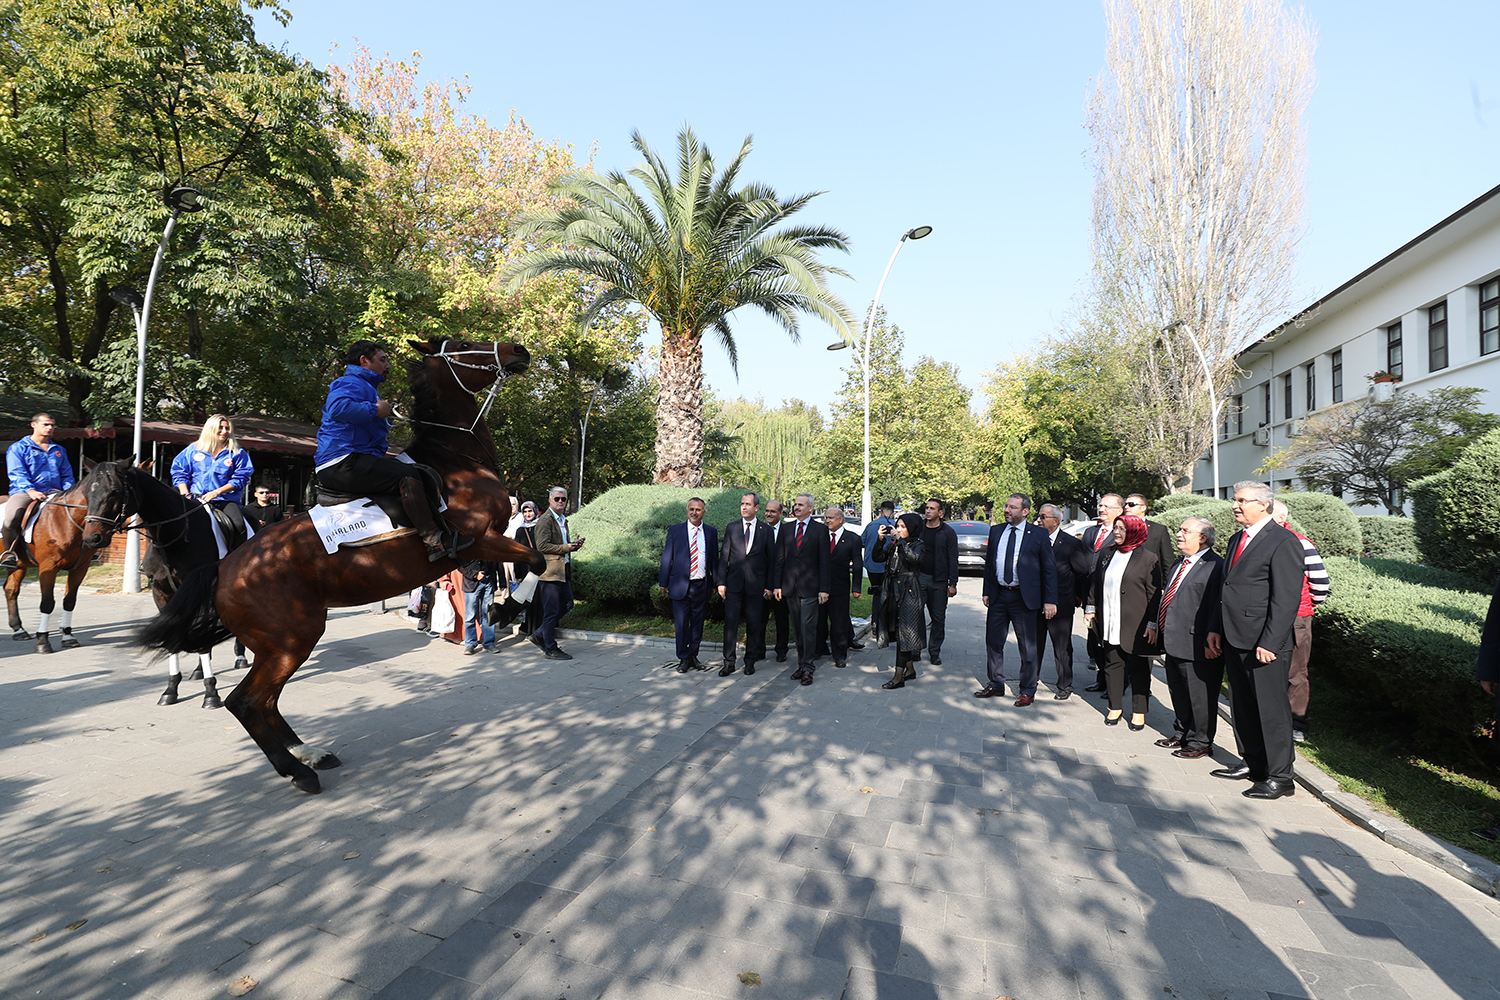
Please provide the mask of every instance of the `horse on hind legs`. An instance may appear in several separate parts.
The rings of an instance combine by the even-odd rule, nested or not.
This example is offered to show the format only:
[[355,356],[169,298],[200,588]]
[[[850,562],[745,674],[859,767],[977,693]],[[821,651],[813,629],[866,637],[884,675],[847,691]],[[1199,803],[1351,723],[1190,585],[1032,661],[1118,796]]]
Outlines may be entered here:
[[[201,651],[234,633],[255,653],[251,669],[225,701],[277,771],[306,793],[322,790],[316,770],[340,765],[335,754],[303,743],[279,712],[280,692],[325,632],[328,608],[358,606],[400,595],[457,567],[451,556],[430,563],[426,546],[415,531],[362,547],[341,547],[329,555],[311,518],[300,517],[273,524],[219,563],[191,572],[168,604],[140,635],[141,646],[164,652]],[[542,572],[542,555],[505,535],[511,511],[510,497],[501,480],[494,443],[473,394],[529,367],[529,354],[522,345],[436,340],[411,342],[419,357],[409,362],[415,438],[405,454],[440,474],[448,507],[445,516],[454,529],[475,539],[462,558],[525,563]]]
[[[66,572],[66,585],[59,625],[62,633],[61,647],[68,650],[82,645],[72,634],[72,614],[76,605],[78,590],[86,575],[95,552],[101,543],[89,528],[88,500],[102,489],[98,473],[99,467],[86,462],[91,470],[73,488],[38,502],[42,507],[35,515],[31,542],[17,542],[19,565],[7,575],[4,587],[12,638],[18,641],[35,640],[35,652],[47,654],[55,652],[50,642],[51,615],[55,608],[54,584],[59,572]],[[24,630],[18,608],[19,591],[27,568],[37,568],[41,593],[39,623],[35,637]]]
[[[103,539],[93,544],[107,544],[117,530],[144,530],[152,543],[141,562],[140,571],[147,575],[158,611],[165,607],[180,586],[184,576],[197,568],[219,562],[219,550],[210,520],[213,516],[200,501],[184,496],[134,463],[133,458],[100,465],[96,471],[105,485],[90,495],[88,513]],[[189,680],[204,680],[203,708],[222,708],[210,652],[200,652],[198,665]],[[158,700],[159,706],[177,704],[181,672],[178,653],[169,655],[167,687]],[[248,667],[243,643],[235,638],[235,668]],[[145,523],[125,528],[127,519],[138,514]]]

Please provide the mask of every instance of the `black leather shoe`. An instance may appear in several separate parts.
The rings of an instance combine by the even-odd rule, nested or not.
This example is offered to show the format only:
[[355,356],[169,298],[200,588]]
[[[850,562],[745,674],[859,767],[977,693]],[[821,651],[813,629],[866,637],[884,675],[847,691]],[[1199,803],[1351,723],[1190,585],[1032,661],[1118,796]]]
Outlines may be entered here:
[[941,658],[935,656],[929,657],[929,663],[934,666],[943,664]]
[[676,668],[676,672],[684,674],[692,670],[692,663],[691,658],[685,657],[680,659]]
[[993,697],[1003,697],[1005,693],[1004,685],[987,685],[986,687],[974,692],[974,698],[985,699]]
[[564,651],[559,647],[547,651],[545,655],[547,659],[562,660],[573,660],[572,656]]
[[810,686],[813,682],[813,673],[810,671],[805,671],[802,676],[800,682],[801,686]]
[[1154,745],[1162,748],[1171,749],[1176,749],[1182,745],[1180,737],[1175,735],[1171,737],[1165,737],[1154,741]]
[[787,661],[787,653],[777,653],[776,658],[776,662],[783,663]]
[[1054,693],[1053,698],[1060,701],[1068,700],[1071,696],[1072,692],[1070,691],[1058,691]]
[[743,673],[747,676],[753,675],[755,672],[755,661],[750,661],[745,664]]
[[1270,800],[1295,795],[1295,785],[1293,781],[1284,779],[1267,779],[1257,782],[1241,794],[1247,798]]
[[734,664],[726,663],[721,668],[719,671],[719,676],[723,677],[728,676],[734,673],[736,668]]
[[857,651],[865,648],[864,644],[856,642],[852,642],[848,644],[848,649],[851,651]]
[[1230,780],[1252,780],[1251,770],[1247,765],[1242,765],[1235,767],[1226,767],[1214,769],[1208,772],[1213,776]]
[[900,680],[892,679],[885,682],[880,686],[884,689],[891,690],[903,688],[905,687],[904,674],[902,679]]
[[1084,690],[1090,692],[1102,692],[1106,690],[1106,685],[1101,681],[1100,681],[1086,687]]
[[843,660],[836,660],[833,665],[837,668],[847,668],[847,662]]

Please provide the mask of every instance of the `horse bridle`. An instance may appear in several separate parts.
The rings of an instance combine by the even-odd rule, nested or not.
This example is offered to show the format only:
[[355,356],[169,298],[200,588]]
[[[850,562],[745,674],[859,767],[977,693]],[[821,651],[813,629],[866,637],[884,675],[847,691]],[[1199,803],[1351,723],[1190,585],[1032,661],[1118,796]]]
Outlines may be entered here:
[[[495,378],[484,402],[480,407],[473,422],[467,427],[401,417],[402,421],[416,425],[456,430],[474,435],[476,426],[487,417],[501,383],[510,376],[499,359],[499,342],[492,342],[493,363],[477,364],[461,360],[446,350],[449,342],[445,341],[440,351],[428,356],[440,358],[448,365],[449,372],[462,390],[473,392],[463,382],[455,366],[494,374]],[[460,354],[482,354],[482,351],[466,350]]]

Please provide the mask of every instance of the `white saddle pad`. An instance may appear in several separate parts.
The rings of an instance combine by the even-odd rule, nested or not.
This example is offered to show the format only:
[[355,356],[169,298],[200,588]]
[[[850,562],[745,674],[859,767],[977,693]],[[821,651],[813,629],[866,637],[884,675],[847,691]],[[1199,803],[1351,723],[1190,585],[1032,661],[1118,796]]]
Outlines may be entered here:
[[412,533],[413,529],[397,527],[379,506],[368,500],[357,500],[333,506],[316,505],[309,510],[309,515],[322,540],[326,553],[333,555],[341,545],[369,543],[385,536],[398,536]]

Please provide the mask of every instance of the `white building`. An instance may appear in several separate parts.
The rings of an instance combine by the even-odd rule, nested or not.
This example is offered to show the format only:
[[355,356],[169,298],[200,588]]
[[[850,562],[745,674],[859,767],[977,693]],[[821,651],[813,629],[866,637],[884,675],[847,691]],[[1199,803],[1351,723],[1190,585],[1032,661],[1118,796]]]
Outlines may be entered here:
[[[1496,187],[1324,296],[1241,353],[1240,366],[1248,372],[1232,388],[1220,430],[1219,496],[1227,497],[1235,481],[1264,478],[1255,473],[1272,449],[1286,446],[1307,414],[1331,405],[1364,397],[1372,388],[1368,376],[1385,370],[1399,377],[1394,391],[1424,391],[1446,385],[1473,386],[1488,390],[1480,401],[1483,408],[1500,413],[1500,187]],[[1213,494],[1213,466],[1207,453],[1195,468],[1193,490],[1204,495]],[[1276,490],[1295,487],[1294,470],[1274,470],[1269,478]],[[1358,508],[1357,513],[1385,513],[1383,508]]]

